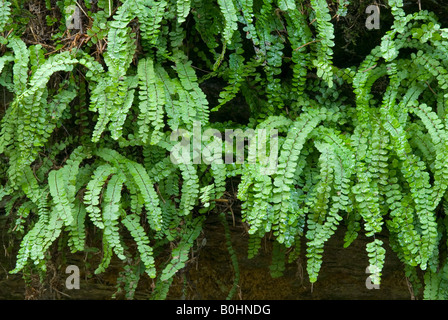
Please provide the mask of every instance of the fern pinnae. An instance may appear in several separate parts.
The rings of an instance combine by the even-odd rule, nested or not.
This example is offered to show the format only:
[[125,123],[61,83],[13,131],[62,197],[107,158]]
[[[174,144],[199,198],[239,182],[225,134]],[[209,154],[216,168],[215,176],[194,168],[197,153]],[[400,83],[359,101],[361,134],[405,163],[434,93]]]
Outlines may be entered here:
[[366,245],[366,251],[368,252],[369,260],[369,271],[371,274],[370,278],[371,278],[373,284],[380,284],[381,280],[382,271],[385,261],[385,250],[383,247],[383,241],[378,239],[374,239],[374,240]]
[[410,153],[410,147],[402,127],[394,116],[390,114],[388,109],[384,108],[381,110],[383,119],[383,126],[390,134],[397,154],[403,162],[403,164],[400,169],[407,180],[411,188],[411,193],[415,202],[416,213],[423,230],[421,248],[421,267],[424,269],[436,243],[435,242],[436,225],[435,218],[430,211],[430,195],[429,176],[425,169],[423,162],[419,161],[415,155]]
[[12,55],[2,55],[4,56],[0,57],[0,74],[1,74],[4,68],[7,63],[14,61],[14,56]]
[[[147,1],[138,0],[136,8],[134,8],[136,15],[139,20],[142,33],[143,41],[147,42],[151,46],[155,46],[159,37],[161,27],[163,19],[166,14],[165,10],[168,5],[168,2],[164,0],[147,2]],[[182,21],[182,17],[186,18],[189,12],[188,2],[192,0],[179,0],[178,2],[182,1],[182,15],[177,18]]]
[[83,251],[85,247],[86,234],[85,229],[85,222],[86,212],[84,204],[76,198],[75,202],[74,215],[74,222],[68,227],[69,235],[68,244],[72,252]]
[[150,123],[154,127],[151,139],[151,143],[154,144],[158,141],[155,132],[158,132],[162,128],[163,124],[165,97],[164,89],[161,81],[156,76],[154,69],[154,63],[152,59],[148,58],[139,60],[138,72],[140,87],[139,95],[140,101],[139,107],[140,109],[140,113],[138,119],[139,129],[139,133],[143,143],[146,143],[149,137],[149,127]]
[[311,0],[310,3],[316,14],[317,25],[318,33],[320,40],[317,45],[318,49],[317,57],[313,62],[314,66],[317,67],[317,75],[325,80],[330,88],[333,86],[333,76],[330,63],[331,63],[333,52],[331,48],[335,45],[333,40],[334,36],[333,25],[329,22],[331,18],[326,0]]
[[102,203],[102,215],[104,227],[104,234],[108,242],[116,254],[121,260],[125,260],[124,249],[121,243],[121,239],[118,226],[120,214],[121,214],[120,207],[121,191],[126,177],[120,173],[112,176],[108,182],[105,193],[104,200]]
[[3,32],[6,26],[6,25],[9,21],[11,14],[11,10],[10,6],[11,6],[10,2],[6,0],[2,0],[0,3],[0,32]]
[[254,20],[253,5],[254,5],[253,0],[237,0],[237,4],[242,13],[243,18],[246,25],[245,32],[246,30],[246,37],[252,41],[255,50],[258,50],[259,41],[257,33],[254,24],[253,25]]
[[277,2],[279,9],[283,11],[287,11],[291,10],[292,11],[296,9],[296,5],[294,0],[277,0]]
[[137,85],[136,77],[127,77],[122,85],[120,82],[120,88],[123,88],[125,90],[125,94],[122,100],[123,106],[117,110],[112,114],[110,118],[111,122],[109,125],[110,130],[112,139],[117,140],[122,136],[123,127],[128,113],[131,108],[134,101],[135,92],[135,88]]
[[196,74],[194,70],[191,65],[192,64],[183,53],[177,52],[174,58],[175,66],[181,84],[185,91],[190,94],[194,102],[194,108],[196,116],[196,120],[201,122],[201,124],[205,125],[208,123],[209,115],[208,105],[209,105],[208,101],[203,91],[199,86]]
[[192,219],[191,217],[186,221],[186,225],[190,228],[185,228],[180,235],[180,240],[178,244],[172,251],[171,255],[171,259],[162,271],[160,275],[160,281],[166,281],[172,278],[174,274],[184,267],[188,259],[189,252],[194,244],[194,242],[200,234],[202,223],[203,225],[204,218],[203,216]]
[[20,272],[29,263],[29,259],[33,259],[32,256],[34,250],[40,251],[40,247],[34,245],[41,243],[40,242],[38,236],[41,234],[45,233],[45,226],[49,224],[49,218],[50,214],[47,205],[47,194],[43,194],[41,198],[39,198],[37,215],[38,213],[38,220],[33,226],[26,234],[23,238],[20,244],[17,257],[16,265],[14,269],[9,272],[13,274]]
[[177,104],[181,103],[173,98],[175,96],[177,87],[175,83],[176,80],[172,80],[164,68],[157,63],[155,67],[155,72],[160,81],[163,85],[164,90],[165,94],[165,111],[168,118],[167,122],[171,129],[174,130],[178,129],[180,122],[180,118],[181,116],[178,111]]
[[181,171],[183,180],[182,185],[181,196],[181,200],[179,206],[179,210],[181,215],[189,215],[192,211],[196,203],[197,198],[199,194],[199,180],[195,166],[191,164],[178,164]]
[[22,179],[21,187],[26,196],[32,201],[36,204],[39,203],[39,199],[43,196],[43,192],[40,187],[37,179],[34,173],[31,169],[30,167],[25,167]]
[[283,144],[279,159],[278,169],[274,177],[274,184],[272,200],[275,214],[276,214],[276,227],[279,227],[278,232],[280,244],[284,241],[281,230],[287,223],[287,213],[288,209],[287,205],[289,197],[289,192],[294,174],[299,156],[308,135],[318,124],[321,120],[321,115],[315,111],[301,116],[300,120],[297,120],[290,129],[286,138]]
[[237,22],[237,14],[235,6],[234,0],[217,0],[219,6],[222,14],[223,14],[225,22],[223,33],[223,38],[228,44],[232,44],[232,39],[233,33],[238,29]]
[[103,234],[102,240],[103,250],[103,256],[101,261],[97,267],[94,272],[95,274],[99,274],[105,271],[110,264],[113,256],[113,250],[112,246],[109,245],[108,241],[108,237],[104,232]]
[[389,206],[389,213],[392,219],[387,221],[387,226],[391,234],[396,234],[397,242],[401,249],[399,251],[402,256],[402,260],[406,262],[407,265],[414,266],[418,265],[420,263],[421,259],[419,255],[419,248],[421,244],[421,239],[414,225],[414,213],[412,209],[409,205],[410,200],[404,197],[397,182],[398,178],[392,178],[390,183],[385,190],[386,201]]
[[100,202],[100,195],[103,186],[106,180],[112,174],[116,173],[116,169],[108,164],[102,164],[96,168],[93,174],[91,179],[87,185],[86,190],[87,190],[84,196],[84,203],[86,206],[86,210],[90,219],[95,226],[101,229],[104,229],[104,225],[99,206]]
[[153,230],[158,231],[161,229],[162,217],[161,209],[160,208],[158,195],[154,189],[154,184],[151,180],[145,168],[141,164],[128,160],[125,164],[128,171],[136,185],[144,201],[148,216],[149,222]]
[[251,198],[246,198],[243,213],[243,220],[249,224],[250,228],[248,232],[250,235],[258,233],[264,230],[263,225],[268,219],[268,210],[271,205],[269,202],[272,192],[273,187],[272,184],[272,178],[267,175],[260,174],[258,166],[254,166],[254,168],[250,170],[246,170],[247,173],[251,175],[254,180],[251,190]]
[[435,209],[440,202],[445,192],[448,185],[448,169],[445,163],[446,156],[448,155],[448,137],[445,129],[442,120],[438,118],[437,114],[430,109],[426,104],[421,104],[411,109],[411,110],[422,119],[434,144],[434,148],[437,148],[438,152],[435,159],[434,166],[434,184],[432,192],[431,211]]
[[48,179],[49,189],[55,203],[55,207],[59,212],[61,218],[65,225],[71,225],[73,221],[73,213],[74,207],[72,202],[68,197],[66,187],[66,178],[67,180],[66,172],[63,168],[59,170],[54,170],[49,173]]
[[28,71],[29,56],[29,52],[24,42],[20,39],[16,37],[12,37],[8,42],[7,46],[11,48],[14,52],[14,59],[13,74],[14,90],[17,94],[21,94],[25,91],[27,87],[28,77],[27,71]]
[[323,245],[321,246],[325,241],[326,232],[322,230],[324,226],[324,222],[327,214],[328,204],[330,198],[333,180],[334,178],[334,168],[331,164],[335,159],[334,152],[331,152],[329,145],[320,143],[315,143],[321,154],[319,158],[320,168],[319,182],[315,187],[313,194],[312,205],[312,210],[307,219],[307,230],[306,237],[309,241],[307,243],[307,270],[309,277],[311,283],[316,282],[322,261]]
[[191,1],[192,0],[177,0],[176,4],[177,8],[177,12],[178,18],[177,22],[180,24],[184,22],[190,11]]

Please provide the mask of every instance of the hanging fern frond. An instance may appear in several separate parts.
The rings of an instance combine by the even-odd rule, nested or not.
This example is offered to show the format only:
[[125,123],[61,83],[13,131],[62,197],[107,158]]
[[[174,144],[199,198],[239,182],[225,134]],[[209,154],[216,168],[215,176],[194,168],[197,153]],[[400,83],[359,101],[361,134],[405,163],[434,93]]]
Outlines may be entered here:
[[141,164],[130,161],[126,161],[125,165],[129,173],[136,185],[143,199],[146,208],[149,221],[151,226],[155,231],[159,231],[161,228],[162,215],[159,203],[159,199],[157,194],[154,188],[154,184],[151,180],[147,172]]
[[[156,45],[159,36],[163,18],[166,13],[165,13],[168,2],[163,0],[159,1],[138,1],[131,3],[134,7],[131,9],[135,12],[140,24],[142,35],[143,40],[148,43],[152,46]],[[180,0],[177,2],[182,2],[181,15],[179,15],[179,24],[188,14],[189,9],[188,5],[191,0]]]
[[[165,97],[163,83],[156,75],[154,69],[154,62],[150,58],[139,60],[138,70],[140,89],[139,93],[140,105],[139,103],[140,112],[138,120],[139,131],[140,137],[144,143],[147,143],[151,132],[151,144],[156,144],[160,138],[160,131],[163,125]],[[152,130],[150,131],[150,126]]]
[[186,225],[191,228],[185,228],[181,234],[181,239],[176,247],[172,250],[171,257],[170,261],[163,270],[160,277],[159,282],[163,282],[167,281],[172,278],[174,274],[184,267],[186,262],[188,258],[189,252],[200,233],[202,228],[202,224],[204,220],[202,216],[197,218],[186,221]]
[[97,167],[94,172],[91,179],[88,184],[86,188],[86,192],[84,198],[84,202],[86,206],[86,210],[92,223],[100,229],[104,229],[104,224],[101,215],[101,209],[99,208],[100,200],[100,194],[103,186],[106,180],[112,174],[116,173],[116,169],[108,164],[104,164]]
[[106,238],[108,243],[116,254],[121,260],[125,260],[124,249],[121,243],[121,237],[120,237],[118,225],[121,212],[120,204],[121,192],[126,177],[122,174],[116,174],[111,177],[107,184],[104,196],[104,201],[102,204],[102,215],[104,227],[104,235]]
[[2,0],[2,1],[0,4],[0,32],[3,32],[5,28],[5,27],[8,22],[10,18],[11,12],[10,6],[11,6],[10,2],[6,0]]
[[279,162],[277,171],[274,177],[272,195],[273,208],[275,217],[274,227],[278,236],[278,241],[282,244],[285,240],[282,230],[286,227],[288,219],[288,202],[295,172],[297,168],[300,153],[306,141],[308,135],[319,123],[324,117],[317,111],[301,115],[300,120],[295,121],[290,128],[286,138],[282,145],[278,162]]
[[190,11],[191,1],[192,0],[178,0],[176,4],[177,6],[177,12],[178,18],[177,22],[180,24],[184,22]]
[[151,278],[155,278],[156,274],[155,264],[153,256],[153,251],[150,245],[149,240],[142,226],[140,224],[138,215],[127,215],[122,221],[125,226],[129,230],[137,245],[140,256],[145,266],[145,270]]
[[56,171],[54,170],[49,173],[48,179],[49,189],[54,201],[55,205],[55,209],[59,213],[60,219],[61,217],[63,223],[67,226],[71,225],[73,221],[73,217],[74,205],[71,200],[68,196],[66,186],[67,181],[68,177],[68,173],[65,168]]
[[[187,111],[188,119],[186,123],[195,121],[199,121],[202,125],[206,125],[208,123],[209,119],[208,101],[203,91],[199,86],[196,74],[192,66],[191,67],[192,62],[188,60],[186,56],[185,56],[179,52],[174,58],[175,70],[176,70],[185,95],[185,98],[190,106],[187,108],[192,108],[192,112]],[[179,91],[178,94],[182,94]]]
[[334,45],[334,26],[330,23],[331,17],[327,3],[325,0],[311,0],[310,2],[312,7],[315,12],[317,25],[317,29],[319,37],[317,45],[317,54],[312,64],[317,68],[317,75],[322,78],[327,82],[329,87],[333,87],[333,75],[331,67],[331,64],[333,52],[332,48]]
[[236,8],[235,5],[234,0],[227,0],[229,1],[221,0],[216,0],[219,6],[225,22],[224,25],[223,36],[226,43],[231,44],[232,42],[233,33],[238,29],[237,22],[238,21]]

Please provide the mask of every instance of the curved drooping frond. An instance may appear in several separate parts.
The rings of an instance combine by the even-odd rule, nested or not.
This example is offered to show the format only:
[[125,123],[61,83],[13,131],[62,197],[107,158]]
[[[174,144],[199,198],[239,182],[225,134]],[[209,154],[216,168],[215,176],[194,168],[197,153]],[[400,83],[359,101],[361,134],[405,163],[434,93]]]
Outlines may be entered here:
[[165,103],[165,99],[163,83],[156,75],[154,69],[154,62],[150,58],[139,60],[138,72],[140,87],[139,93],[140,105],[139,103],[140,111],[138,122],[140,138],[142,139],[143,143],[147,143],[149,133],[149,125],[154,127],[151,133],[151,143],[155,144],[160,137],[158,137],[160,130],[163,125],[164,115],[164,111],[163,107]]
[[0,4],[0,33],[1,31],[2,33],[5,28],[6,24],[7,24],[11,14],[11,10],[10,7],[11,5],[9,1],[5,0],[3,0]]

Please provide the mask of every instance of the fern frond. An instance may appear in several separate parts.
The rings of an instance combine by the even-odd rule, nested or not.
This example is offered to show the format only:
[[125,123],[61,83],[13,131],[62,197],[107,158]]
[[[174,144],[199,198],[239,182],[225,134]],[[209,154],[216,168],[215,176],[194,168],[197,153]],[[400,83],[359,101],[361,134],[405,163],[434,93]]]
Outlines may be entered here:
[[317,55],[312,64],[317,68],[317,75],[322,78],[327,82],[329,87],[333,87],[333,75],[331,67],[331,64],[333,52],[332,48],[334,45],[334,30],[333,26],[330,22],[331,18],[327,2],[324,0],[311,0],[310,2],[312,7],[316,14],[317,28],[319,38],[319,42],[317,44]]
[[194,165],[189,164],[180,164],[179,167],[181,171],[183,180],[181,192],[181,200],[179,205],[180,215],[186,215],[190,214],[193,208],[196,203],[199,193],[199,179],[197,175],[197,172]]
[[181,239],[177,246],[172,251],[171,255],[171,259],[162,272],[160,277],[160,281],[164,282],[172,278],[174,274],[184,267],[188,259],[190,249],[191,249],[196,239],[199,235],[202,228],[202,224],[204,220],[202,216],[186,222],[189,228],[185,228],[181,234]]
[[237,22],[238,21],[236,8],[235,5],[234,0],[217,0],[220,9],[225,21],[225,27],[224,25],[223,35],[224,39],[227,44],[231,44],[232,42],[233,33],[238,29]]
[[121,238],[118,225],[121,212],[120,203],[122,188],[125,181],[125,176],[120,173],[112,176],[108,182],[104,196],[104,200],[102,203],[102,215],[104,227],[104,235],[108,243],[119,258],[122,260],[126,258],[124,254],[124,249],[121,243]]
[[73,218],[73,223],[68,227],[69,235],[68,244],[71,248],[72,252],[83,251],[85,247],[86,234],[85,227],[85,218],[87,213],[84,204],[80,201],[77,198],[74,203],[75,204]]
[[177,12],[178,18],[177,22],[180,24],[184,22],[190,11],[191,1],[192,0],[177,0],[176,4],[177,8]]
[[151,137],[151,144],[156,144],[160,138],[160,131],[163,126],[164,114],[165,95],[163,83],[156,75],[154,69],[154,63],[152,59],[148,58],[139,60],[138,72],[140,88],[139,95],[140,102],[139,106],[140,112],[138,119],[139,133],[144,144],[149,140],[149,126],[154,127]]
[[282,145],[280,155],[278,161],[278,168],[273,181],[274,186],[272,195],[273,208],[275,215],[274,227],[276,230],[277,239],[281,244],[285,241],[282,230],[286,227],[288,218],[288,208],[290,193],[292,187],[294,174],[296,170],[300,153],[306,141],[308,135],[319,123],[324,118],[318,111],[312,111],[301,116],[299,120],[295,121],[289,130],[285,140]]
[[[189,95],[185,98],[194,100],[188,103],[193,105],[194,114],[190,113],[188,121],[196,120],[201,122],[201,124],[205,125],[208,123],[209,119],[208,101],[203,91],[199,86],[197,77],[195,72],[191,65],[193,63],[189,60],[186,60],[185,56],[179,52],[174,58],[175,65],[175,69],[177,73],[185,95]],[[181,94],[180,92],[177,93]]]
[[145,266],[145,271],[151,278],[155,278],[156,274],[155,264],[153,256],[153,251],[150,246],[148,237],[145,232],[139,221],[139,216],[133,214],[125,217],[122,221],[131,234],[137,244],[137,247],[141,258]]
[[370,266],[368,270],[372,273],[370,277],[373,284],[380,284],[381,280],[382,270],[384,265],[385,255],[385,250],[383,247],[383,243],[380,239],[376,239],[372,242],[368,243],[366,247],[366,251],[368,252]]
[[395,117],[391,115],[389,110],[385,108],[381,110],[383,121],[383,126],[390,133],[395,151],[402,162],[400,169],[404,177],[407,181],[409,185],[412,197],[415,202],[415,209],[422,231],[422,239],[420,251],[421,259],[421,265],[422,269],[426,269],[427,263],[433,251],[436,244],[437,232],[435,217],[430,210],[431,206],[429,176],[425,169],[424,163],[417,158],[412,152],[403,128]]
[[270,266],[270,273],[273,278],[277,278],[283,276],[283,275],[285,268],[286,257],[285,255],[286,249],[283,245],[278,243],[279,242],[275,242],[273,243],[272,256],[272,260]]
[[425,125],[432,140],[435,149],[437,149],[437,154],[434,163],[434,183],[432,189],[431,211],[435,209],[440,202],[448,186],[448,170],[445,159],[448,155],[448,137],[442,121],[432,109],[425,104],[421,104],[411,109],[411,110],[422,119],[423,124]]
[[73,220],[74,205],[71,198],[68,197],[66,186],[68,177],[67,174],[67,170],[65,168],[58,170],[54,170],[49,173],[48,179],[48,183],[51,195],[55,204],[55,209],[60,217],[64,225],[68,226],[72,224]]
[[102,241],[103,247],[103,256],[101,261],[97,268],[95,269],[94,273],[97,274],[103,273],[107,269],[111,262],[113,254],[113,250],[111,246],[109,244],[107,238],[107,236],[104,232],[103,235]]
[[20,94],[24,92],[27,87],[28,76],[27,71],[28,71],[29,55],[26,45],[21,39],[14,37],[8,41],[7,45],[14,53],[13,79],[14,83],[14,93]]
[[144,167],[140,164],[132,161],[126,161],[125,165],[129,173],[136,185],[144,201],[145,205],[148,215],[149,222],[153,230],[157,231],[161,230],[162,216],[158,197],[154,188],[154,184],[151,180],[147,172]]
[[[158,1],[152,1],[138,0],[140,1],[133,2],[132,6],[137,5],[131,9],[136,13],[136,15],[139,20],[143,40],[148,43],[152,46],[156,45],[159,35],[161,31],[162,20],[166,14],[166,9],[168,5],[168,2],[164,0]],[[177,2],[182,2],[182,16],[180,15],[178,16],[179,22],[188,15],[189,11],[189,2],[192,0],[180,0]]]
[[100,195],[103,186],[105,182],[108,177],[116,172],[116,168],[111,166],[108,164],[102,164],[96,168],[93,174],[91,179],[87,185],[86,190],[84,197],[84,203],[86,206],[86,210],[90,219],[94,225],[101,229],[104,229],[104,225],[99,206],[100,202]]
[[10,2],[6,0],[2,0],[0,3],[0,33],[4,31],[5,27],[9,20],[11,13],[11,11],[10,6],[11,6]]

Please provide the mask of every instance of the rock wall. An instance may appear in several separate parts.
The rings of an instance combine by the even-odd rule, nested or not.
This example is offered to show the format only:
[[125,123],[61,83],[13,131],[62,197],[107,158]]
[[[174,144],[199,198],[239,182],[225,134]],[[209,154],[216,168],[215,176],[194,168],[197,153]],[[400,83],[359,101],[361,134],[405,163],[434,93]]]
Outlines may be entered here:
[[[279,278],[272,278],[269,272],[272,242],[266,238],[258,255],[252,259],[247,259],[247,250],[248,236],[243,224],[236,216],[235,221],[229,216],[229,222],[232,238],[232,244],[237,254],[240,272],[240,281],[234,299],[253,300],[308,300],[379,299],[383,300],[412,299],[401,264],[387,244],[387,237],[380,238],[385,242],[387,251],[382,283],[379,289],[368,289],[366,285],[368,260],[365,250],[367,239],[360,237],[347,248],[343,248],[344,230],[341,226],[325,247],[324,258],[320,275],[314,286],[309,283],[306,268],[305,247],[302,248],[302,257],[294,263],[286,265],[284,276]],[[38,285],[37,277],[33,283],[33,287],[26,290],[24,282],[19,275],[10,275],[6,272],[14,267],[14,255],[8,251],[8,235],[3,234],[0,238],[0,299],[93,299],[97,300],[110,299],[115,291],[116,278],[120,269],[120,261],[114,260],[107,272],[97,276],[91,273],[97,262],[91,261],[90,273],[85,266],[86,254],[68,256],[68,263],[75,263],[81,266],[81,279],[80,290],[67,290],[64,285],[67,274],[49,267],[49,280],[42,286]],[[168,299],[194,299],[198,300],[211,299],[226,299],[233,282],[234,274],[230,258],[226,247],[223,227],[216,215],[211,215],[207,220],[203,233],[198,240],[206,244],[196,252],[185,269],[178,273],[171,287]],[[135,296],[136,299],[148,299],[153,281],[145,278],[140,284]],[[101,255],[91,255],[91,259],[99,259]],[[118,294],[117,298],[124,298]]]

